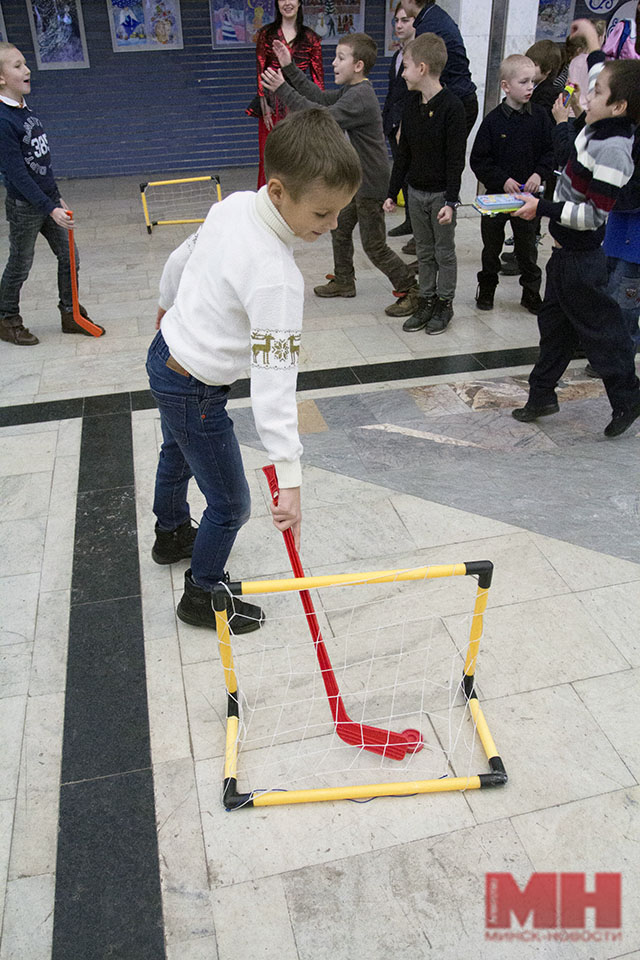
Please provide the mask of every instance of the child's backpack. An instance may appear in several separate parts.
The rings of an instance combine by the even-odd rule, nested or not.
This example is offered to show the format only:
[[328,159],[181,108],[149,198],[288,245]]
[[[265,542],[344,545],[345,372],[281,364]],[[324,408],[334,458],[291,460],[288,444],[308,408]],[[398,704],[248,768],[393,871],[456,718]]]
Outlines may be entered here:
[[626,19],[621,19],[608,34],[602,48],[608,59],[629,59],[636,60],[640,59],[640,55],[636,50],[636,26],[634,20]]

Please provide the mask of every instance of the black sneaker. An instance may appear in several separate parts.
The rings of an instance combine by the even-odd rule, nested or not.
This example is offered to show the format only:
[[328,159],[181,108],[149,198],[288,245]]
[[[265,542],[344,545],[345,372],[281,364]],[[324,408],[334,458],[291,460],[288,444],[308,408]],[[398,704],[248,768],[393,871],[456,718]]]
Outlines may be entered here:
[[155,529],[156,539],[152,549],[152,560],[161,565],[171,564],[191,557],[198,529],[191,526],[191,520],[187,520],[183,524],[173,531],[162,531],[156,522]]
[[407,255],[412,256],[416,256],[417,251],[415,238],[412,237],[401,249],[401,252]]
[[521,305],[530,313],[537,316],[542,308],[543,301],[539,294],[525,290],[522,295],[521,300]]
[[412,235],[413,231],[410,221],[406,220],[403,223],[389,230],[387,235],[390,237],[396,237],[408,235]]
[[501,275],[508,276],[517,276],[521,274],[521,270],[515,258],[512,262],[511,260],[507,261],[503,260],[500,267],[499,271]]
[[604,435],[610,438],[619,436],[627,430],[640,416],[640,400],[630,408],[623,410],[614,410],[611,421],[604,430]]
[[556,400],[556,402],[538,407],[531,406],[527,403],[523,408],[512,410],[512,417],[518,421],[526,423],[534,421],[538,418],[551,415],[559,412],[559,406]]
[[426,298],[418,297],[418,307],[414,314],[405,321],[402,327],[403,331],[408,332],[416,332],[425,328],[430,320],[436,307],[437,299],[436,295]]
[[478,284],[475,300],[478,309],[485,311],[492,310],[494,306],[494,298],[495,288],[486,286],[482,284]]
[[436,304],[432,317],[427,323],[425,332],[429,335],[437,335],[443,333],[449,324],[453,316],[453,309],[451,300],[444,299],[439,297]]
[[[216,630],[215,613],[213,609],[211,591],[196,585],[193,581],[190,568],[185,574],[185,591],[177,607],[177,616],[181,621],[194,626],[200,626]],[[248,603],[237,597],[229,596],[227,600],[227,613],[230,630],[233,635],[243,634],[257,630],[265,622],[265,615],[261,608],[256,605]],[[229,582],[229,575],[225,574],[225,582]]]

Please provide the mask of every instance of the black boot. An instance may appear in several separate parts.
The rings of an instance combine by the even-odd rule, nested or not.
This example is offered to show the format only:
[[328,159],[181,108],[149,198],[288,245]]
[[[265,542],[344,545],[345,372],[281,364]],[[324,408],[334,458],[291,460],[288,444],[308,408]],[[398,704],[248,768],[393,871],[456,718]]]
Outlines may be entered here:
[[418,298],[417,308],[414,314],[405,321],[402,328],[406,332],[415,332],[424,329],[432,316],[437,302],[437,295],[426,298]]
[[163,565],[174,563],[182,559],[186,559],[191,557],[197,533],[197,528],[192,527],[190,519],[172,531],[162,531],[156,522],[155,529],[156,539],[152,549],[152,559],[157,563]]
[[477,288],[475,300],[476,300],[477,308],[485,311],[492,310],[494,306],[494,300],[495,286],[488,284],[485,280],[485,282],[480,281]]
[[[185,572],[185,591],[177,607],[177,615],[180,620],[188,624],[216,629],[215,614],[213,608],[211,591],[195,584],[191,575],[191,568]],[[231,633],[235,635],[247,633],[256,630],[261,626],[265,619],[263,611],[256,605],[248,603],[236,597],[228,596],[227,601],[227,614]],[[228,574],[225,574],[225,582],[229,580]]]
[[413,231],[412,226],[410,220],[406,219],[403,223],[393,228],[388,231],[388,236],[395,237],[407,235],[411,235]]

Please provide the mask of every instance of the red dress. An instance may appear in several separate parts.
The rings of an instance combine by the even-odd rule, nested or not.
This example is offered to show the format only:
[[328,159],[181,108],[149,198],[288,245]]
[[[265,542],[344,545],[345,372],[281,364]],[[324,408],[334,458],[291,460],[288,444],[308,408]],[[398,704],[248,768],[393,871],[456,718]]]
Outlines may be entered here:
[[[310,78],[320,89],[324,91],[324,83],[321,38],[308,27],[303,27],[302,34],[291,43],[287,43],[281,29],[274,35],[269,36],[269,26],[259,30],[256,46],[258,96],[266,96],[272,111],[272,119],[274,124],[286,116],[287,110],[278,98],[264,90],[261,79],[262,72],[269,67],[279,70],[279,62],[273,51],[273,39],[278,39],[287,45],[291,53],[293,61],[303,72],[308,73]],[[264,147],[268,133],[264,120],[259,117],[259,160],[258,189],[266,182],[263,163]]]

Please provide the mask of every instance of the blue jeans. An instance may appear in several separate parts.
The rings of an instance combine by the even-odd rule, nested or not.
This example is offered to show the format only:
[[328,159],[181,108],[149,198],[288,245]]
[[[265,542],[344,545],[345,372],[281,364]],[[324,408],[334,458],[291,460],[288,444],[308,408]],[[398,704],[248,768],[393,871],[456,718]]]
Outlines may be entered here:
[[162,530],[174,530],[190,518],[187,491],[189,479],[193,476],[206,499],[207,506],[200,522],[191,560],[192,576],[197,585],[209,589],[222,579],[226,563],[238,532],[250,516],[250,496],[238,443],[226,407],[229,386],[209,386],[190,376],[184,376],[166,366],[169,350],[159,330],[148,351],[147,368],[152,393],[160,411],[163,441],[157,470],[153,511]]
[[[39,234],[44,236],[58,261],[58,283],[59,305],[63,311],[72,311],[72,296],[69,247],[69,234],[65,229],[57,225],[50,216],[39,211],[28,202],[6,197],[6,218],[9,224],[9,257],[0,284],[0,318],[19,314],[19,305],[21,289],[29,274],[33,262],[36,241]],[[76,247],[76,266],[79,267],[79,255]]]
[[607,257],[607,263],[609,279],[608,284],[608,291],[610,295],[619,305],[627,328],[637,349],[640,348],[640,330],[639,326],[640,308],[640,264],[627,261],[614,257]]

